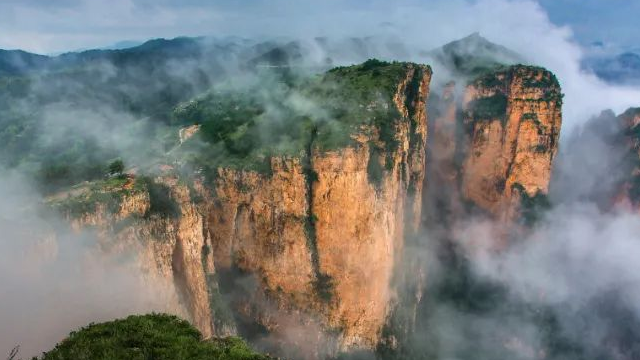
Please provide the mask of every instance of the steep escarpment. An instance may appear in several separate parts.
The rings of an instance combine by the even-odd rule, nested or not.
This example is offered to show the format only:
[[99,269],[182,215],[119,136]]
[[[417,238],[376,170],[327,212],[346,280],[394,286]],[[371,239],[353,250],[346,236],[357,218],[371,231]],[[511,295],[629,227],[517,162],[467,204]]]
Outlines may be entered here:
[[[301,325],[311,317],[324,329],[333,329],[340,348],[373,348],[378,341],[393,295],[391,277],[400,252],[405,231],[416,231],[420,217],[422,184],[424,179],[426,127],[426,102],[430,72],[428,68],[410,64],[397,83],[387,106],[395,107],[396,117],[386,119],[389,123],[362,125],[351,136],[352,144],[336,150],[325,150],[319,142],[323,134],[314,127],[302,157],[276,157],[271,159],[269,174],[220,168],[215,183],[216,202],[209,211],[210,227],[216,266],[221,272],[234,270],[255,275],[255,291],[264,293],[269,301],[254,303],[261,297],[252,294],[246,298],[255,305],[251,309],[261,314],[248,316],[275,332],[281,331],[274,322],[275,318],[297,316],[302,312]],[[409,224],[405,230],[405,219]]]
[[469,82],[465,89],[456,89],[456,84],[452,82],[443,87],[432,99],[430,118],[431,134],[428,144],[430,156],[427,168],[429,186],[426,193],[427,225],[432,228],[446,227],[452,222],[463,217],[470,211],[483,213],[506,222],[521,221],[529,223],[533,220],[535,208],[545,204],[550,182],[553,162],[557,151],[561,120],[562,96],[558,82],[553,74],[541,68],[519,65],[514,65],[485,72]]
[[615,119],[619,127],[619,133],[616,139],[621,141],[611,145],[623,149],[624,158],[621,163],[624,172],[619,178],[616,194],[612,201],[615,205],[629,207],[637,211],[640,207],[640,108],[630,108]]
[[164,176],[156,179],[144,178],[113,179],[78,188],[62,197],[49,200],[56,207],[69,219],[72,227],[78,231],[92,231],[100,241],[101,249],[108,253],[135,254],[140,277],[167,289],[161,293],[166,297],[166,310],[184,315],[200,330],[206,339],[214,334],[206,278],[214,270],[207,258],[202,216],[191,201],[189,189],[172,176]]
[[431,70],[425,66],[407,63],[387,63],[371,60],[361,65],[334,69],[320,78],[290,86],[267,99],[254,94],[215,94],[184,106],[175,116],[188,127],[187,118],[199,124],[180,132],[180,146],[171,152],[173,166],[162,166],[159,175],[152,179],[136,176],[121,180],[106,180],[117,184],[76,190],[55,201],[78,229],[96,228],[110,251],[137,249],[144,275],[173,284],[174,294],[168,300],[206,336],[240,333],[256,340],[268,335],[270,342],[302,349],[305,357],[314,356],[322,345],[334,349],[375,348],[396,296],[391,280],[395,269],[402,260],[403,238],[416,232],[420,224],[425,167],[427,127],[426,108]]
[[467,148],[464,152],[461,182],[462,197],[476,206],[504,220],[513,220],[519,215],[520,206],[536,200],[548,192],[553,160],[557,151],[561,119],[562,96],[558,82],[553,74],[541,68],[517,65],[479,77],[468,86],[463,100],[465,133]]

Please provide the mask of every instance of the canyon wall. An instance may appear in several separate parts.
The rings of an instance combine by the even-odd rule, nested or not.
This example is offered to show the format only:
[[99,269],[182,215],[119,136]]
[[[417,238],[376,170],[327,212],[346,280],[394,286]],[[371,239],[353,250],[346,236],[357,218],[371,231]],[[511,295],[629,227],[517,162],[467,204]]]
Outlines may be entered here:
[[[106,205],[99,201],[67,215],[76,229],[96,228],[108,251],[137,250],[142,276],[173,284],[173,292],[167,296],[168,307],[185,316],[208,337],[240,333],[258,340],[264,337],[283,346],[304,349],[304,354],[315,354],[323,346],[334,350],[373,349],[381,342],[395,341],[382,332],[400,301],[396,282],[424,281],[424,264],[404,262],[405,242],[423,226],[423,204],[436,194],[458,213],[470,204],[497,218],[512,221],[518,217],[525,202],[547,193],[561,122],[561,97],[559,85],[552,73],[536,67],[514,66],[479,77],[468,85],[462,99],[456,99],[453,83],[442,94],[440,114],[427,126],[427,103],[432,70],[426,66],[407,64],[389,102],[397,110],[395,118],[386,119],[384,128],[377,122],[363,124],[351,134],[351,145],[328,150],[315,143],[315,132],[299,156],[271,156],[268,172],[226,167],[217,167],[213,179],[196,172],[185,179],[168,165],[153,179],[131,176],[125,185],[106,191],[119,193],[118,201]],[[200,130],[193,127],[181,132],[181,144]],[[420,301],[422,285],[416,287],[416,301]],[[432,138],[427,151],[427,127]],[[431,206],[430,211],[437,214],[441,209]],[[423,196],[425,185],[430,192]]]
[[[336,350],[375,348],[396,294],[391,282],[396,264],[401,260],[404,236],[417,232],[420,223],[425,166],[427,127],[426,108],[431,70],[425,66],[409,64],[394,90],[390,105],[396,108],[396,118],[385,120],[392,132],[390,140],[381,136],[382,130],[374,125],[363,125],[351,134],[352,145],[333,150],[325,150],[311,141],[301,156],[272,156],[268,173],[219,167],[212,182],[196,174],[185,181],[172,173],[170,166],[165,166],[163,174],[141,185],[142,180],[134,177],[121,188],[106,190],[118,193],[118,202],[106,205],[97,201],[81,211],[67,216],[76,228],[96,227],[110,250],[136,249],[144,275],[174,282],[176,291],[171,301],[207,336],[267,331],[271,339],[302,348],[331,345]],[[158,200],[158,187],[166,193]]]
[[[250,316],[254,319],[275,318],[292,314],[291,309],[309,314],[324,328],[334,329],[340,348],[373,348],[377,342],[394,294],[390,281],[403,244],[404,233],[417,231],[421,213],[421,192],[425,173],[426,109],[430,71],[427,67],[411,66],[397,87],[393,101],[401,117],[392,121],[397,145],[390,153],[380,142],[378,129],[370,128],[352,136],[356,145],[333,151],[321,151],[311,144],[306,158],[272,158],[270,175],[226,169],[219,169],[215,190],[216,198],[208,212],[215,264],[219,270],[235,270],[256,274],[257,291],[266,292],[278,311],[273,315],[273,307],[260,306],[254,309],[264,314]],[[262,324],[277,332],[277,324]],[[249,299],[260,298],[254,294]]]
[[562,96],[558,81],[552,73],[541,68],[518,65],[482,76],[468,85],[462,104],[467,148],[463,159],[461,186],[463,198],[478,207],[506,221],[511,221],[517,218],[522,200],[534,198],[538,195],[547,194],[551,175],[552,164],[558,148],[558,140],[561,124],[561,112]]

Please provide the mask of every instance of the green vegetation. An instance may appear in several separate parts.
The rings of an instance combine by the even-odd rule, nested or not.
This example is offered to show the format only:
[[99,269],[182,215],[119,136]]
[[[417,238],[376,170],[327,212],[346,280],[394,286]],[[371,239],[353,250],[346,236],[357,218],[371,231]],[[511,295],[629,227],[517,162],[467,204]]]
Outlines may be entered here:
[[381,185],[383,179],[384,173],[384,169],[380,163],[381,149],[377,148],[375,144],[371,143],[369,145],[369,159],[367,165],[367,169],[368,181],[372,184],[377,188]]
[[495,71],[491,71],[483,74],[476,78],[473,82],[474,84],[479,85],[486,88],[491,88],[506,87],[507,84],[506,79],[506,74],[500,70],[504,68],[496,68]]
[[[112,213],[119,211],[123,198],[137,193],[148,192],[150,205],[145,217],[154,216],[175,218],[180,216],[180,208],[172,197],[168,186],[156,182],[148,177],[129,178],[122,176],[120,177],[111,177],[106,179],[78,185],[63,193],[48,201],[54,209],[73,217],[96,212],[99,206],[103,206],[107,212]],[[126,186],[132,181],[132,186]]]
[[[360,65],[334,68],[321,77],[290,79],[285,82],[268,76],[257,84],[230,90],[212,92],[200,98],[176,107],[173,114],[174,122],[182,124],[202,124],[200,137],[180,150],[183,156],[200,168],[213,169],[220,166],[269,172],[269,158],[273,156],[302,156],[307,151],[308,142],[313,141],[313,149],[320,151],[336,150],[353,144],[352,135],[361,132],[368,132],[375,128],[379,130],[379,136],[389,151],[397,148],[396,126],[401,117],[393,101],[397,85],[403,78],[411,64],[405,63],[392,63],[370,60]],[[423,70],[420,68],[409,85],[409,90],[418,91],[419,80]],[[416,111],[410,97],[407,104],[411,112]],[[270,89],[267,93],[263,89],[265,83],[270,83]]]
[[110,163],[108,167],[108,175],[115,176],[122,176],[124,172],[125,168],[124,162],[120,159],[117,159]]
[[[522,86],[526,87],[542,89],[543,93],[541,97],[531,101],[550,102],[555,102],[560,106],[562,103],[563,95],[560,90],[560,85],[555,75],[546,69],[539,67],[524,65],[515,65],[507,67],[503,66],[496,68],[492,71],[484,73],[470,81],[470,84],[478,88],[489,89],[493,89],[495,94],[491,96],[483,97],[476,99],[469,104],[467,116],[477,121],[500,119],[506,122],[506,113],[508,104],[508,100],[505,94],[511,84],[513,79],[517,77],[523,80]],[[524,114],[521,120],[531,120],[539,125],[540,123],[535,114]]]
[[149,195],[149,208],[145,216],[147,217],[155,215],[167,218],[179,218],[181,214],[180,208],[176,201],[173,198],[171,194],[171,190],[167,185],[159,183],[148,177],[141,177],[136,180],[137,184],[145,188]]
[[520,194],[521,198],[521,207],[520,209],[522,222],[527,226],[532,226],[538,222],[546,211],[552,207],[547,195],[539,191],[532,197],[529,196],[522,185],[518,183],[514,183],[512,187],[513,190],[517,190]]
[[189,359],[208,360],[252,360],[269,359],[269,357],[254,352],[239,338],[233,337],[222,339],[203,340],[200,332],[186,321],[170,315],[156,314],[138,316],[130,316],[125,319],[90,325],[72,333],[52,350],[43,354],[40,360],[138,360],[154,359],[159,360]]
[[499,119],[504,122],[506,119],[507,107],[508,103],[507,98],[503,93],[498,92],[492,96],[479,98],[472,101],[469,105],[469,110],[472,116],[475,121],[484,120],[492,120]]
[[127,189],[124,186],[129,180],[125,178],[115,177],[107,179],[79,185],[70,189],[66,197],[53,199],[48,202],[53,208],[71,216],[78,216],[83,214],[96,212],[98,206],[103,206],[109,212],[118,212],[123,197],[140,190],[139,188]]

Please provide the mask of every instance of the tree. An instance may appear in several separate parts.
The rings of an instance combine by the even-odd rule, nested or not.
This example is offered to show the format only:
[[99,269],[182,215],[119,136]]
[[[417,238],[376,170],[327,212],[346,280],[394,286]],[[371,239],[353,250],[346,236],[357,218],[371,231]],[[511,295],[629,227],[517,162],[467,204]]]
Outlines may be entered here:
[[108,175],[115,176],[119,176],[123,175],[125,167],[124,163],[121,159],[117,159],[110,163],[108,167]]

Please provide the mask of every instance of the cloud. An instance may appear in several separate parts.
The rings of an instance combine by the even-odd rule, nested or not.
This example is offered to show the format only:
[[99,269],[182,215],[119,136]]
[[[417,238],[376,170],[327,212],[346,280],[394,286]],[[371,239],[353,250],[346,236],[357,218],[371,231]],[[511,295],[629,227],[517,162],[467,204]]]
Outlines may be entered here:
[[170,306],[172,286],[149,278],[143,279],[142,272],[138,265],[136,252],[107,255],[99,246],[97,237],[89,231],[80,233],[70,232],[66,222],[46,212],[37,192],[30,186],[31,180],[15,172],[5,170],[0,173],[0,195],[3,199],[0,209],[0,286],[2,293],[0,312],[0,352],[5,353],[18,344],[21,350],[20,355],[25,358],[50,349],[71,331],[92,322],[104,321],[134,313],[146,313],[152,311],[177,311]]

